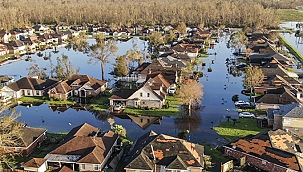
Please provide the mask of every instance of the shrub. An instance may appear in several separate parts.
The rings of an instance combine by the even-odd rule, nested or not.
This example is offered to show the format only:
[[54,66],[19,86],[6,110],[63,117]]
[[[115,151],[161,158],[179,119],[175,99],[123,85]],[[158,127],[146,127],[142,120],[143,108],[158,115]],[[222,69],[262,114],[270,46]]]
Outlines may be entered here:
[[212,68],[210,66],[208,69],[208,72],[212,72]]

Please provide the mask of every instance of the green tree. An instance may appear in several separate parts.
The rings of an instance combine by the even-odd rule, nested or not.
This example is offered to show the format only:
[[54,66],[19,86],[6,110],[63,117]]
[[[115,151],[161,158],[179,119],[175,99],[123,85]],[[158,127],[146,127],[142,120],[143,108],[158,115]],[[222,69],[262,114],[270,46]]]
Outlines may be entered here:
[[66,55],[62,54],[62,56],[57,57],[57,65],[55,67],[56,78],[61,79],[59,80],[64,80],[72,76],[73,75],[78,73],[80,69],[75,67],[71,61],[70,61]]
[[114,65],[114,74],[117,76],[124,76],[128,74],[129,72],[128,68],[127,67],[126,57],[124,56],[120,56],[116,58],[116,63]]
[[113,125],[112,129],[116,134],[126,137],[126,129],[121,125],[116,124],[114,125]]
[[101,68],[101,72],[102,80],[105,80],[104,73],[105,68],[105,64],[109,63],[111,57],[115,57],[115,53],[118,51],[118,47],[116,45],[116,41],[112,39],[106,40],[103,34],[98,34],[96,38],[96,44],[93,44],[91,47],[91,58],[88,63],[92,63],[92,61],[96,61],[94,62],[96,63],[100,62]]
[[1,151],[0,158],[0,171],[2,171],[2,165],[5,165],[11,168],[12,168],[12,164],[14,161],[15,156],[21,155],[20,152],[15,152],[14,149],[10,149],[9,147],[13,147],[18,144],[21,138],[21,129],[22,125],[18,122],[15,120],[21,115],[18,113],[13,112],[10,114],[5,114],[2,109],[1,111],[0,109],[0,119],[1,123],[0,124],[1,128],[0,133],[0,147]]
[[191,110],[194,105],[198,105],[202,103],[202,98],[204,94],[203,89],[203,85],[200,83],[194,80],[187,83],[184,83],[177,91],[177,97],[181,98],[183,103],[183,104],[188,106],[188,115],[191,116]]
[[244,83],[245,87],[250,90],[250,100],[252,95],[252,94],[255,87],[261,85],[264,79],[264,75],[261,69],[257,66],[250,66],[245,70]]
[[230,47],[234,48],[238,50],[238,54],[240,54],[243,47],[245,47],[248,43],[248,37],[244,34],[246,33],[242,32],[238,31],[240,32],[236,32],[231,35],[229,42],[228,41],[229,47]]

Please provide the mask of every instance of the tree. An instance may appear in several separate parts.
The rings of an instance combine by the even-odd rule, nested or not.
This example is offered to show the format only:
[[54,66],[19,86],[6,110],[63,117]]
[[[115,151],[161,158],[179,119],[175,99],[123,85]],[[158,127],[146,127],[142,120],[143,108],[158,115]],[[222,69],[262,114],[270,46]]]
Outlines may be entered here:
[[124,56],[120,56],[116,58],[116,63],[114,65],[114,74],[117,76],[126,76],[129,72],[129,71],[127,67],[126,57]]
[[88,44],[85,32],[79,32],[81,33],[77,36],[75,36],[68,40],[69,44],[72,44],[73,45],[73,49],[76,50],[80,51],[81,52],[88,52]]
[[236,94],[232,96],[232,101],[234,102],[239,101],[239,95]]
[[159,45],[164,43],[162,35],[162,33],[158,32],[153,32],[153,33],[149,35],[149,45],[151,46],[150,49],[151,55],[152,53],[155,57],[157,55],[158,51],[158,49]]
[[48,77],[47,72],[46,74],[47,68],[40,68],[40,66],[35,62],[31,64],[29,68],[27,68],[28,74],[28,76],[33,77],[33,76],[37,76],[39,80],[40,79],[44,79]]
[[260,85],[263,81],[264,79],[264,75],[261,69],[257,66],[250,66],[245,70],[244,83],[245,87],[250,90],[250,100],[253,91],[255,87]]
[[165,43],[169,43],[172,44],[176,39],[176,35],[174,31],[172,30],[170,30],[168,35],[167,33],[164,37]]
[[187,33],[186,30],[186,24],[183,22],[181,22],[177,25],[176,30],[177,30],[182,34],[186,34]]
[[116,134],[121,135],[125,137],[126,135],[126,130],[122,125],[118,125],[117,124],[113,125],[112,129]]
[[103,34],[98,34],[96,38],[96,44],[93,44],[91,47],[91,56],[92,56],[89,62],[90,64],[93,60],[96,63],[100,62],[101,68],[101,72],[102,80],[105,80],[104,73],[105,68],[105,64],[110,62],[110,57],[115,57],[115,53],[118,51],[118,47],[116,45],[116,41],[112,39],[106,40]]
[[21,155],[20,153],[16,152],[15,153],[14,149],[7,148],[11,146],[17,145],[21,138],[21,130],[22,124],[16,121],[16,119],[21,115],[18,113],[13,112],[10,114],[6,114],[2,111],[0,109],[0,119],[1,123],[0,124],[1,128],[0,133],[0,148],[1,152],[0,157],[0,171],[3,163],[4,164],[11,168],[11,163],[16,155]]
[[229,42],[228,41],[229,47],[231,47],[237,49],[238,49],[238,54],[240,54],[243,47],[247,45],[248,43],[248,37],[244,34],[246,33],[242,32],[238,31],[240,32],[236,32],[231,35]]
[[[140,49],[137,44],[135,39],[132,39],[132,49],[130,49],[126,52],[126,56],[129,63],[129,64],[135,62],[133,61],[137,61],[138,62],[138,66],[142,64],[143,62],[143,60],[141,54]],[[134,66],[132,64],[132,67],[128,66],[131,68]]]
[[178,91],[177,89],[177,96],[182,99],[183,104],[184,104],[188,106],[188,115],[191,116],[191,110],[193,105],[197,105],[201,104],[203,95],[204,94],[203,89],[203,85],[194,80],[192,81],[191,81],[182,85]]
[[72,76],[73,75],[78,73],[80,69],[75,67],[71,61],[70,62],[67,55],[62,54],[62,56],[57,57],[57,65],[55,67],[56,78],[61,79],[59,80],[64,80]]

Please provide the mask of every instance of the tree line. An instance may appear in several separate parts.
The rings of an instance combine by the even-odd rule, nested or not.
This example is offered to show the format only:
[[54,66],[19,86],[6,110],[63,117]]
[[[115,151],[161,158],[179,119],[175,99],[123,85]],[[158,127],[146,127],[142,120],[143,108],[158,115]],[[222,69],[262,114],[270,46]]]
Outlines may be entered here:
[[60,22],[65,22],[71,24],[81,24],[82,22],[97,23],[105,23],[115,25],[124,25],[145,24],[149,25],[158,24],[165,25],[172,24],[176,24],[180,22],[184,22],[188,25],[194,25],[203,24],[206,26],[221,25],[230,26],[245,26],[250,27],[254,26],[267,27],[276,27],[279,21],[275,9],[286,8],[294,8],[299,5],[303,5],[303,0],[274,1],[272,0],[205,0],[201,1],[197,0],[166,0],[168,1],[154,0],[147,1],[145,0],[125,0],[121,1],[115,0],[28,0],[24,1],[16,0],[3,0],[0,3],[0,10],[2,13],[0,20],[0,28],[9,29],[26,25],[39,24],[52,24]]

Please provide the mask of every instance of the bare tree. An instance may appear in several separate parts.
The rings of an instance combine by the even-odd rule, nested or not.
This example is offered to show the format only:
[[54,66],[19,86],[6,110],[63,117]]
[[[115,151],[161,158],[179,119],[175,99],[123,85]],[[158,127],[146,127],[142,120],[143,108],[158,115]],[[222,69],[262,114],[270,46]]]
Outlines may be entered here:
[[234,48],[238,50],[238,54],[240,54],[243,47],[245,47],[248,43],[248,38],[245,34],[244,32],[236,32],[232,34],[228,43],[230,47]]
[[178,91],[177,89],[177,96],[181,98],[183,102],[183,104],[188,106],[188,115],[191,116],[191,112],[192,106],[201,104],[202,102],[202,98],[204,94],[203,89],[203,85],[200,83],[194,80],[192,81],[191,81],[182,85]]
[[62,56],[57,57],[57,65],[55,67],[56,78],[63,80],[64,80],[72,76],[73,75],[78,73],[80,69],[75,67],[71,61],[70,61],[66,55],[62,54]]
[[92,56],[89,61],[89,63],[92,63],[94,60],[96,64],[97,63],[100,62],[101,68],[101,72],[102,80],[104,80],[105,79],[104,74],[105,64],[110,62],[110,58],[113,57],[115,58],[116,54],[114,54],[118,51],[118,47],[116,45],[116,41],[112,39],[106,40],[103,34],[99,34],[96,38],[96,44],[93,44],[91,47],[91,56]]

